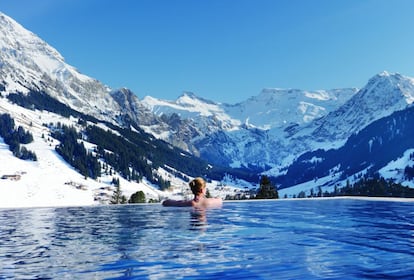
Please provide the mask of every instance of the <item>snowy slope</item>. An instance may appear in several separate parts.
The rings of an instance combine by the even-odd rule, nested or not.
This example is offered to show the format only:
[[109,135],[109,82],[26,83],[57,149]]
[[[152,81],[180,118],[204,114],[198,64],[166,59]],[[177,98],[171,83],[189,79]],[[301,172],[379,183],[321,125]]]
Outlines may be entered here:
[[[6,98],[0,98],[0,114],[7,113],[11,115],[15,122],[16,127],[21,126],[32,133],[34,141],[24,146],[28,149],[35,152],[38,158],[37,162],[21,160],[13,156],[8,147],[0,136],[0,178],[6,175],[17,175],[21,176],[19,180],[5,179],[0,179],[0,208],[14,207],[61,206],[80,206],[104,204],[108,204],[115,189],[111,182],[114,177],[119,178],[122,193],[128,198],[137,191],[143,191],[147,199],[160,200],[168,197],[180,199],[191,196],[189,190],[188,183],[162,169],[157,171],[163,178],[170,181],[173,187],[169,190],[164,192],[144,179],[139,183],[123,179],[120,175],[115,173],[111,175],[104,174],[96,180],[84,177],[62,159],[55,150],[55,146],[59,144],[59,141],[51,137],[50,129],[45,124],[60,122],[60,123],[76,127],[78,120],[74,118],[69,119],[46,111],[37,111],[28,110],[8,102]],[[241,187],[229,184],[225,189],[216,187],[222,182],[213,181],[207,185],[211,195],[224,197],[229,194],[234,195],[235,191],[240,191]],[[84,146],[91,151],[96,146],[84,140]],[[110,129],[102,124],[98,125],[105,129]]]
[[[94,79],[80,73],[73,67],[65,63],[64,58],[52,47],[9,17],[0,12],[0,95],[0,113],[10,113],[15,120],[16,125],[22,125],[34,135],[34,142],[26,146],[30,150],[34,151],[38,158],[38,162],[26,162],[13,157],[6,145],[2,142],[0,164],[0,175],[13,175],[17,173],[21,175],[21,179],[17,181],[1,180],[2,194],[10,193],[15,195],[15,199],[7,199],[8,195],[2,195],[0,207],[14,206],[89,205],[94,203],[107,202],[113,191],[111,184],[112,177],[104,176],[97,181],[91,180],[86,180],[62,160],[53,148],[59,143],[50,137],[50,133],[43,123],[58,122],[76,126],[77,119],[69,120],[51,113],[27,110],[15,105],[10,104],[5,97],[10,94],[27,94],[31,92],[43,92],[78,111],[121,126],[134,123],[169,131],[168,127],[154,114],[142,106],[135,94],[127,89],[113,90]],[[141,188],[147,194],[147,198],[157,199],[176,194],[174,190],[170,193],[159,192],[156,187],[145,181],[138,184],[121,179],[121,188],[127,197]],[[86,147],[93,148],[93,144],[85,142]],[[173,176],[167,172],[165,176],[170,180]],[[225,196],[225,192],[217,191],[217,195]],[[16,186],[11,193],[10,186]],[[188,184],[181,181],[180,185]],[[50,140],[46,141],[44,135]]]
[[412,78],[403,76],[397,73],[392,73],[384,72],[374,76],[368,81],[367,85],[363,88],[342,106],[338,109],[329,113],[326,117],[311,124],[310,128],[315,130],[311,132],[312,137],[316,138],[319,142],[332,142],[348,138],[351,134],[356,133],[361,130],[372,122],[390,115],[394,112],[402,110],[413,103],[414,99],[414,79]]
[[[414,79],[412,78],[403,76],[397,73],[391,73],[383,72],[373,77],[368,81],[367,85],[362,88],[341,106],[336,109],[331,111],[321,118],[317,118],[310,122],[301,126],[293,126],[285,131],[287,137],[283,139],[285,148],[279,148],[279,156],[285,159],[281,161],[279,165],[267,172],[270,175],[276,175],[280,174],[280,169],[288,165],[298,156],[305,152],[320,149],[325,149],[340,148],[347,140],[351,136],[357,133],[375,121],[391,115],[392,113],[406,109],[411,105],[414,99]],[[275,136],[280,135],[280,131],[273,132]]]
[[308,123],[317,118],[319,118],[336,109],[349,99],[352,95],[356,93],[357,89],[346,89],[307,91],[296,89],[264,89],[259,95],[252,97],[245,101],[235,105],[225,105],[225,111],[231,116],[239,120],[247,126],[252,127],[256,127],[262,129],[268,129],[284,127],[291,124],[300,124]]
[[85,113],[101,117],[107,117],[109,120],[114,115],[120,112],[120,108],[110,95],[110,89],[98,81],[80,73],[73,67],[65,63],[64,58],[52,47],[9,17],[0,12],[0,46],[1,50],[0,57],[0,85],[2,85],[0,91],[4,93],[26,93],[31,90],[40,91],[45,91],[50,95],[57,98],[62,102]]
[[393,179],[397,182],[400,183],[405,186],[409,186],[410,188],[414,188],[414,182],[412,181],[407,180],[404,175],[404,168],[407,166],[414,166],[414,160],[410,159],[410,154],[414,154],[414,148],[406,150],[404,154],[399,158],[390,162],[389,164],[382,168],[381,168],[379,172],[381,176],[387,179]]
[[185,92],[177,100],[173,101],[163,100],[148,96],[144,97],[141,102],[144,106],[158,116],[176,114],[181,118],[191,120],[198,124],[198,129],[206,133],[219,130],[231,130],[236,129],[241,125],[240,121],[234,118],[227,113],[220,104],[198,97],[193,93]]
[[264,89],[258,96],[254,96],[243,102],[234,105],[217,103],[207,100],[201,98],[192,93],[185,93],[179,97],[176,101],[169,101],[147,96],[141,101],[145,106],[157,115],[169,115],[175,113],[185,119],[207,118],[208,117],[216,119],[220,123],[220,128],[227,131],[238,129],[245,126],[252,128],[253,127],[266,130],[277,127],[282,127],[293,123],[300,124],[307,123],[315,119],[323,116],[333,110],[338,108],[357,92],[357,89],[339,89],[326,91],[322,90],[313,92],[300,90],[286,89]]
[[[347,139],[374,121],[404,109],[414,101],[414,79],[395,73],[384,72],[374,76],[362,89],[345,89],[310,91],[287,89],[267,89],[243,102],[234,105],[222,104],[200,98],[191,93],[185,93],[175,101],[160,100],[152,97],[147,97],[142,100],[143,105],[159,116],[179,116],[181,122],[175,122],[176,127],[165,126],[163,133],[154,133],[150,127],[146,130],[169,142],[177,138],[191,146],[190,150],[215,163],[236,167],[252,165],[263,168],[272,167],[266,174],[273,175],[279,174],[283,168],[304,152],[321,148],[337,148],[344,144]],[[185,137],[180,138],[182,126],[192,129],[186,131]]]
[[[5,179],[0,180],[0,207],[56,206],[81,205],[89,205],[107,203],[113,192],[114,188],[111,184],[113,176],[103,176],[98,180],[86,179],[63,160],[55,151],[55,146],[60,143],[51,137],[49,129],[44,124],[59,122],[69,125],[76,125],[77,119],[67,119],[49,112],[31,111],[9,103],[5,98],[0,98],[0,114],[9,113],[15,121],[16,127],[20,125],[26,130],[33,134],[34,141],[24,146],[36,153],[38,161],[25,161],[14,157],[0,136],[0,176],[20,174],[22,179],[16,181]],[[128,197],[135,192],[141,190],[146,194],[147,198],[159,199],[165,195],[149,183],[133,183],[120,178],[120,183],[123,193]]]
[[171,143],[179,139],[188,145],[180,145],[216,164],[238,167],[252,165],[262,168],[280,163],[283,159],[291,154],[291,148],[286,149],[286,130],[292,126],[302,126],[311,122],[316,119],[324,116],[332,110],[339,108],[342,104],[355,94],[358,89],[345,89],[312,91],[272,89],[265,89],[260,94],[240,103],[232,105],[217,103],[198,97],[192,93],[185,93],[175,101],[162,100],[151,97],[146,97],[142,100],[142,104],[159,116],[169,117],[178,116],[182,122],[174,122],[175,126],[164,127],[164,132],[156,131],[151,127],[145,127],[146,131],[151,133]]

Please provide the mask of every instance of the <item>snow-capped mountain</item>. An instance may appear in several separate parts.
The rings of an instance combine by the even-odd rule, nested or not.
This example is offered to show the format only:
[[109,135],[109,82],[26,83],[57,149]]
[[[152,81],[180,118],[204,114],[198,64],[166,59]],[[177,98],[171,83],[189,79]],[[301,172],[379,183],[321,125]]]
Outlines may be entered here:
[[286,138],[286,144],[285,149],[279,149],[279,154],[288,159],[279,166],[267,172],[276,175],[280,173],[280,169],[289,164],[302,153],[319,149],[324,149],[339,148],[344,145],[348,138],[357,133],[375,121],[388,116],[397,111],[404,110],[412,104],[414,95],[414,81],[412,78],[403,76],[397,73],[392,73],[383,72],[370,79],[366,86],[363,87],[341,106],[322,117],[314,120],[303,126],[297,126],[291,127],[286,130],[289,134]]
[[297,90],[265,89],[258,95],[236,105],[222,104],[202,99],[193,94],[185,93],[175,101],[167,101],[149,97],[143,98],[142,103],[152,112],[167,119],[172,116],[177,120],[175,128],[160,135],[168,142],[172,138],[178,139],[176,133],[183,126],[191,129],[181,141],[192,144],[193,150],[212,162],[236,167],[245,166],[269,169],[268,174],[279,174],[281,169],[303,153],[310,150],[336,148],[342,146],[350,136],[358,132],[374,121],[390,115],[394,112],[404,109],[414,101],[414,79],[397,74],[384,72],[374,76],[362,89],[341,89],[326,91],[305,91]]
[[[405,171],[407,167],[412,168],[413,164],[414,154],[413,150],[414,144],[414,107],[411,106],[403,110],[394,112],[388,116],[377,120],[371,123],[347,139],[346,143],[342,146],[336,149],[325,150],[321,149],[307,152],[302,155],[289,166],[286,173],[277,179],[279,183],[282,187],[288,187],[312,181],[314,186],[318,186],[332,187],[342,181],[349,180],[353,180],[365,174],[372,176],[376,173],[380,174],[384,177],[409,186],[414,186],[413,182],[408,179],[411,175]],[[321,178],[322,182],[318,182]]]
[[181,95],[176,101],[171,101],[163,100],[147,96],[140,102],[155,115],[159,117],[164,122],[157,125],[145,126],[141,126],[144,130],[164,140],[191,152],[197,155],[201,155],[199,149],[194,143],[196,139],[203,139],[210,134],[222,131],[231,131],[237,129],[240,125],[240,121],[229,116],[223,109],[221,105],[211,101],[197,97],[194,93],[186,92]]
[[347,139],[351,134],[356,133],[374,121],[390,115],[396,111],[402,110],[413,103],[414,99],[414,79],[403,76],[397,73],[393,74],[384,72],[374,76],[368,81],[367,85],[363,88],[342,106],[337,110],[332,111],[324,118],[313,123],[311,127],[316,127],[311,135],[319,141],[330,142]]
[[336,109],[351,97],[358,89],[342,89],[311,91],[307,91],[296,89],[263,89],[259,95],[252,97],[245,101],[235,105],[225,105],[225,111],[232,117],[238,119],[248,127],[254,127],[266,130],[276,128],[282,128],[294,124],[300,125],[308,123],[317,118],[319,118]]
[[[163,123],[160,119],[150,111],[146,109],[133,92],[126,88],[122,88],[117,90],[112,90],[110,93],[111,96],[121,109],[122,107],[124,114],[120,114],[121,119],[117,118],[119,122],[120,120],[122,124],[128,124],[132,121],[139,125],[146,126],[150,126]],[[127,117],[131,119],[130,121],[123,119]]]
[[234,105],[217,103],[198,97],[193,93],[185,93],[179,97],[176,101],[170,101],[162,100],[147,96],[141,101],[145,106],[157,115],[170,115],[175,113],[184,119],[210,118],[216,120],[218,125],[210,127],[206,126],[201,128],[207,129],[206,133],[219,130],[231,131],[245,127],[267,130],[274,128],[283,128],[292,124],[300,124],[308,123],[317,118],[319,118],[336,109],[348,100],[358,89],[338,89],[334,90],[306,91],[295,89],[264,89],[259,95],[254,96],[243,102]]
[[111,89],[100,82],[94,79],[80,73],[73,67],[65,63],[64,58],[60,55],[58,51],[49,45],[37,36],[24,28],[15,21],[6,15],[0,12],[0,90],[4,93],[21,93],[26,94],[31,91],[35,91],[44,92],[66,104],[83,112],[102,119],[113,120],[117,115],[130,111],[120,110],[126,108],[121,106],[111,96]]
[[254,167],[262,170],[276,168],[269,172],[279,173],[280,167],[288,164],[304,152],[321,147],[338,147],[344,143],[348,137],[373,121],[399,110],[412,101],[412,80],[397,74],[382,73],[373,77],[363,89],[345,89],[310,91],[291,89],[265,89],[258,95],[237,104],[222,104],[200,98],[192,93],[185,93],[174,101],[161,100],[151,97],[146,97],[141,101],[128,89],[112,90],[94,79],[80,73],[73,67],[65,63],[63,57],[53,48],[10,18],[1,13],[0,42],[2,50],[0,56],[1,62],[1,88],[3,93],[26,93],[32,91],[42,91],[77,110],[104,120],[108,120],[122,125],[137,124],[147,132],[170,143],[216,164],[237,167]]
[[[396,128],[399,142],[411,135],[404,122],[412,119],[410,109],[414,99],[414,79],[397,74],[384,72],[376,75],[361,89],[356,88],[312,91],[293,89],[264,89],[258,95],[236,104],[223,104],[201,98],[190,92],[185,92],[175,101],[163,100],[148,96],[141,100],[127,88],[111,89],[101,82],[80,73],[73,66],[67,65],[58,51],[7,16],[0,12],[0,113],[11,113],[17,123],[35,134],[35,142],[43,141],[42,145],[30,144],[39,153],[41,162],[34,170],[45,169],[45,158],[48,165],[65,166],[53,148],[47,148],[58,145],[45,142],[42,134],[51,135],[54,131],[43,124],[54,120],[76,126],[83,138],[79,140],[93,153],[105,155],[106,149],[87,138],[92,136],[84,129],[88,124],[106,129],[126,139],[127,144],[138,142],[143,147],[154,150],[141,158],[145,164],[133,163],[140,167],[152,166],[157,177],[152,181],[167,180],[182,185],[188,174],[180,168],[180,159],[187,159],[196,170],[197,162],[206,167],[202,174],[218,180],[235,176],[234,181],[248,178],[254,184],[258,175],[264,173],[280,180],[283,185],[301,184],[316,185],[314,178],[318,177],[318,184],[332,185],[342,180],[342,176],[352,176],[353,172],[364,172],[355,166],[363,166],[367,171],[373,163],[384,172],[390,173],[386,162],[401,162],[407,158],[407,150],[414,148],[410,142],[391,156],[375,160],[365,160],[349,161],[349,153],[356,151],[364,155],[366,145],[371,147],[376,143],[386,143],[391,136],[374,131],[383,125],[390,131]],[[66,181],[77,172],[67,166]],[[125,168],[122,172],[129,174],[132,163],[123,162]],[[298,175],[302,167],[307,173]],[[140,176],[139,172],[133,173],[127,176]],[[7,152],[2,151],[2,155],[10,156]],[[84,185],[86,180],[77,178]],[[165,152],[163,156],[158,156],[160,151]],[[176,153],[175,147],[183,149]],[[166,155],[164,163],[159,161]],[[92,184],[99,189],[100,184]],[[195,161],[194,156],[202,157]],[[1,142],[0,146],[8,146]]]
[[[192,93],[185,93],[175,101],[160,100],[152,97],[146,97],[141,101],[148,109],[167,120],[172,116],[176,119],[180,119],[186,128],[191,127],[193,134],[187,133],[183,141],[192,144],[193,149],[203,157],[217,164],[230,165],[234,167],[246,166],[254,166],[262,168],[279,163],[280,155],[283,151],[285,135],[289,128],[302,126],[324,116],[329,112],[340,107],[344,102],[354,95],[357,89],[342,89],[313,91],[270,89],[264,89],[258,96],[254,96],[243,102],[234,105],[222,104],[200,98]],[[169,141],[171,137],[177,138],[177,131],[181,131],[180,125],[162,135],[164,140]],[[150,127],[145,130],[151,132]]]

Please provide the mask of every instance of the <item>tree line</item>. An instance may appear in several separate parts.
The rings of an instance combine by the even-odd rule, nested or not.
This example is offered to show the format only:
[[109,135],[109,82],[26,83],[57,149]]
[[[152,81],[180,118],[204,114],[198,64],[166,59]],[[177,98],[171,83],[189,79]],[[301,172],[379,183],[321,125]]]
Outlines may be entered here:
[[312,188],[309,195],[302,191],[292,197],[297,198],[327,197],[350,196],[379,197],[389,197],[410,198],[414,198],[414,189],[397,183],[392,179],[386,179],[380,176],[377,172],[374,176],[370,177],[366,176],[361,178],[352,184],[348,179],[344,187],[335,186],[333,191],[330,192],[326,191],[322,192],[321,186],[317,188],[319,189],[315,192]]
[[56,152],[67,162],[81,173],[83,176],[88,177],[95,179],[101,176],[101,167],[97,157],[93,155],[91,151],[87,151],[82,141],[77,141],[81,138],[81,134],[77,132],[74,127],[69,127],[65,125],[58,124],[56,128],[52,131],[51,136],[59,140],[60,144],[55,147]]
[[352,184],[348,181],[345,187],[341,188],[332,194],[335,196],[356,196],[379,197],[393,197],[410,198],[414,198],[414,189],[402,185],[398,183],[391,179],[385,179],[382,177],[377,177],[375,178],[364,178]]
[[15,130],[15,124],[14,120],[8,113],[0,115],[0,135],[4,140],[7,145],[9,145],[9,149],[13,154],[16,157],[24,160],[28,160],[37,161],[37,157],[35,153],[29,150],[25,146],[21,146],[21,144],[30,144],[33,140],[33,135],[29,132],[24,130],[23,126],[19,126]]

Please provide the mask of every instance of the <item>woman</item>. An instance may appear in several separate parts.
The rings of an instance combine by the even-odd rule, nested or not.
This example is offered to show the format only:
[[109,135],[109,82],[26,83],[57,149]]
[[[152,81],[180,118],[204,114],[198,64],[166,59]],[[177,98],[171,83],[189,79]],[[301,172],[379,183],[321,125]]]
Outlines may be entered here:
[[220,207],[222,204],[222,198],[207,198],[205,197],[207,189],[206,187],[206,183],[203,178],[198,177],[190,181],[189,185],[193,194],[194,194],[194,199],[190,201],[184,200],[170,200],[170,199],[163,201],[162,206],[176,206],[180,207],[191,206],[197,208],[203,208]]

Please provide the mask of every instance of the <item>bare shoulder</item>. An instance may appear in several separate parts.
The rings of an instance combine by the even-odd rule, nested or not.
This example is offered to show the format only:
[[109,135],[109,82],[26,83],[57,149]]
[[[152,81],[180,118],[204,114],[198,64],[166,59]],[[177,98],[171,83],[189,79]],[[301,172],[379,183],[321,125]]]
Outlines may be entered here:
[[220,198],[208,198],[204,200],[203,201],[203,206],[205,207],[214,208],[221,207],[223,203],[222,199]]
[[186,207],[193,206],[192,201],[182,200],[175,200],[167,199],[162,202],[162,205],[168,207],[168,206],[177,207]]

